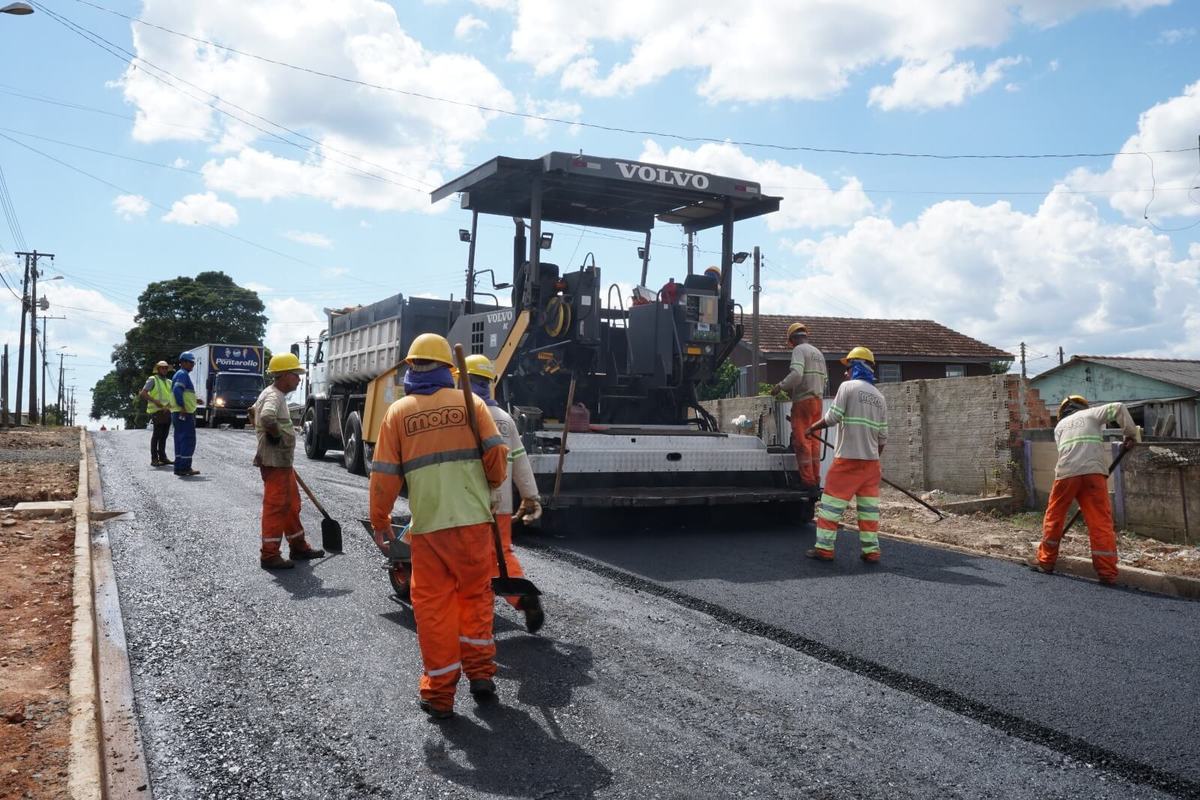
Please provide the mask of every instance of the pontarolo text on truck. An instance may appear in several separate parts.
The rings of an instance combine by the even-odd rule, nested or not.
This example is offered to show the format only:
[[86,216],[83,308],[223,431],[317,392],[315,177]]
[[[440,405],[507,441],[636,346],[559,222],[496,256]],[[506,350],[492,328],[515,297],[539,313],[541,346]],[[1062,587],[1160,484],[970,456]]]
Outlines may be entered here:
[[[516,418],[547,509],[546,525],[553,528],[578,511],[696,507],[780,512],[798,523],[812,518],[814,498],[800,487],[793,454],[784,447],[768,448],[758,436],[724,433],[698,400],[696,387],[711,380],[743,335],[742,316],[732,297],[734,223],[778,210],[781,198],[762,195],[758,183],[652,164],[554,152],[537,159],[497,157],[432,192],[433,202],[458,194],[471,216],[465,299],[455,301],[396,296],[368,305],[328,311],[329,323],[317,346],[303,419],[306,452],[311,459],[341,447],[346,469],[365,474],[385,410],[402,393],[403,359],[415,335],[435,332],[495,361],[499,378],[495,396]],[[542,260],[553,235],[543,229],[545,222],[642,233],[640,284],[627,305],[616,283],[605,288],[595,257],[572,269]],[[493,285],[497,291],[511,288],[510,307],[476,301],[475,242],[479,214],[498,215],[514,221],[512,281]],[[686,279],[651,290],[647,284],[652,229],[657,222],[682,226],[689,241]],[[693,266],[692,234],[716,227],[722,232],[720,269],[696,273]]]
[[236,428],[244,428],[247,423],[249,410],[263,389],[264,351],[262,345],[204,344],[190,348],[196,359],[191,375],[197,398],[196,422],[198,426],[217,427],[224,422]]

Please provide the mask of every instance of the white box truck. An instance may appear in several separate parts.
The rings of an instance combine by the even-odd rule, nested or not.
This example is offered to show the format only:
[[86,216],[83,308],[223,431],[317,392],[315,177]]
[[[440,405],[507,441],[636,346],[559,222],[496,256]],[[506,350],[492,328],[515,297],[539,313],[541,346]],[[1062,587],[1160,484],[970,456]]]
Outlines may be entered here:
[[190,348],[196,359],[191,376],[197,396],[196,422],[198,426],[216,427],[224,422],[236,428],[245,428],[249,410],[264,387],[264,349],[261,344],[249,345],[215,344],[209,343]]

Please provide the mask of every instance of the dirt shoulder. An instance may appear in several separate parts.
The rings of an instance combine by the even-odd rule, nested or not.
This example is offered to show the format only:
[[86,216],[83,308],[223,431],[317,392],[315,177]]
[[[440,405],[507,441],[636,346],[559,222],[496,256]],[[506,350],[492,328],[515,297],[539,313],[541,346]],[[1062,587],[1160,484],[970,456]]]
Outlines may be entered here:
[[[974,549],[987,554],[1010,556],[1028,560],[1034,558],[1041,535],[1042,513],[1034,511],[999,516],[983,512],[950,516],[940,521],[930,512],[895,490],[884,487],[881,498],[881,531]],[[1120,531],[1118,535],[1119,563],[1174,575],[1200,578],[1200,548],[1167,543],[1141,536],[1131,531]],[[1065,536],[1060,546],[1060,554],[1090,558],[1090,548],[1086,528],[1080,520]],[[853,524],[851,510],[846,519]]]
[[48,430],[0,431],[0,624],[5,634],[0,639],[0,781],[4,786],[3,797],[56,798],[66,796],[70,727],[68,710],[75,522],[71,519],[21,519],[2,509],[24,500],[67,500],[75,498],[78,478],[79,430]]

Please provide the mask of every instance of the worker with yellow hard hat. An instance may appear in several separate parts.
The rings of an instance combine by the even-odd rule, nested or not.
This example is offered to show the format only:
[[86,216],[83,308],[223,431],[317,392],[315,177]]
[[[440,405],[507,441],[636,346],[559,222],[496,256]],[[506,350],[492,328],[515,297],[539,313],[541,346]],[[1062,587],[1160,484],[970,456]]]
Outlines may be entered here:
[[[497,376],[493,362],[482,354],[472,354],[465,359],[473,392],[485,402],[500,433],[509,447],[508,462],[508,475],[503,484],[492,492],[491,503],[500,531],[503,552],[508,574],[513,577],[522,577],[525,573],[512,548],[513,490],[514,483],[522,499],[514,517],[519,521],[530,523],[540,518],[542,514],[535,477],[515,421],[493,398],[493,389]],[[531,633],[537,632],[544,623],[545,615],[538,596],[504,598],[512,607],[523,612],[527,630]]]
[[[299,386],[300,376],[306,373],[295,354],[283,353],[272,356],[267,371],[273,381],[260,394],[252,408],[257,444],[254,464],[259,467],[264,489],[261,522],[260,566],[266,569],[288,569],[294,566],[293,561],[320,558],[325,551],[312,547],[306,540],[300,516],[300,492],[294,468],[296,436],[286,397]],[[281,556],[281,545],[286,538],[291,559]]]
[[770,389],[771,396],[786,390],[792,403],[791,412],[792,443],[802,486],[814,493],[819,492],[821,448],[820,441],[805,435],[808,427],[822,417],[822,402],[828,378],[825,358],[822,352],[808,341],[808,329],[804,323],[794,322],[787,328],[787,342],[793,347],[789,374]]
[[151,466],[156,467],[174,464],[173,460],[167,458],[165,447],[171,428],[171,414],[175,407],[170,374],[170,365],[163,359],[155,364],[155,370],[149,377],[139,393],[139,397],[146,402],[146,410],[151,417],[153,428],[150,445],[151,453]]
[[1117,542],[1107,488],[1110,447],[1102,440],[1103,428],[1118,424],[1124,436],[1123,449],[1130,449],[1136,442],[1137,427],[1125,406],[1119,401],[1092,407],[1082,395],[1069,395],[1059,405],[1059,420],[1054,431],[1058,457],[1055,470],[1055,477],[1043,522],[1043,536],[1038,550],[1036,570],[1050,574],[1055,567],[1067,512],[1073,502],[1078,502],[1088,530],[1093,566],[1101,583],[1114,584],[1118,575]]
[[[457,683],[465,672],[473,696],[482,701],[495,695],[492,578],[496,565],[492,535],[491,491],[505,483],[509,450],[483,400],[475,396],[469,409],[461,392],[454,390],[451,347],[443,336],[427,333],[414,338],[407,355],[403,397],[392,404],[385,413],[375,449],[370,478],[370,516],[378,546],[386,551],[392,538],[391,510],[402,488],[407,485],[412,521],[410,526],[412,569],[410,593],[424,669],[419,688],[419,707],[436,720],[452,717]],[[482,459],[466,414],[474,415],[483,450]]]
[[880,513],[879,501],[881,477],[880,458],[885,446],[888,430],[886,401],[876,387],[874,355],[867,347],[853,347],[841,363],[849,365],[849,379],[841,384],[825,417],[810,425],[806,433],[814,436],[819,430],[838,425],[838,436],[834,460],[827,474],[824,491],[817,509],[816,546],[806,552],[807,557],[832,562],[840,519],[853,499],[856,505],[862,561],[876,564],[880,559],[878,536]]

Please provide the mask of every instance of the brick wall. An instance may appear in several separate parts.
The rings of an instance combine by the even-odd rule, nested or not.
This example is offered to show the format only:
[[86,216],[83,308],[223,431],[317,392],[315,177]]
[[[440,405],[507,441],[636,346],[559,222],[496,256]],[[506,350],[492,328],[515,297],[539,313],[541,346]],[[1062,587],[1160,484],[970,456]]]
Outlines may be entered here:
[[1049,413],[1037,392],[1015,375],[988,376],[909,381],[879,386],[889,405],[889,441],[883,457],[883,471],[890,479],[909,487],[967,494],[1022,493],[1023,430],[1049,426]]

